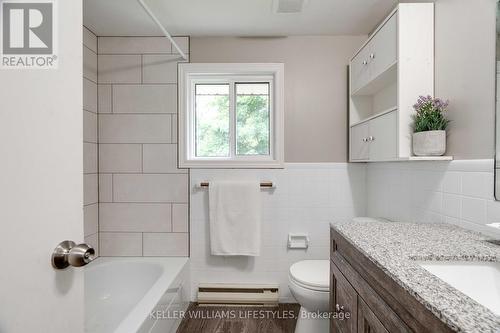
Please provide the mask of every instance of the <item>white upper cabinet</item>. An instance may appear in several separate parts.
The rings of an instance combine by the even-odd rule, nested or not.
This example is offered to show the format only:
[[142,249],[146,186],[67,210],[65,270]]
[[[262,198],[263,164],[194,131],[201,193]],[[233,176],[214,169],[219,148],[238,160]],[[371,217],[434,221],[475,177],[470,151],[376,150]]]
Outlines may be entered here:
[[350,137],[350,161],[357,162],[386,161],[406,160],[411,158],[412,106],[420,95],[434,95],[434,3],[400,3],[386,18],[368,39],[350,61],[349,115]]

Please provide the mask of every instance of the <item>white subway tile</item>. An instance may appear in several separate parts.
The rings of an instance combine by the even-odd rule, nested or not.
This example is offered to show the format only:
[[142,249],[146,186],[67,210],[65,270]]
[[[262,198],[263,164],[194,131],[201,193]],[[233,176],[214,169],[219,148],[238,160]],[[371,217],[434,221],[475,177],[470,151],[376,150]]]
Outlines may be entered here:
[[470,172],[464,172],[462,175],[462,194],[466,196],[476,197],[483,198],[488,198],[490,193],[490,188],[492,188],[492,183],[486,183],[491,179],[488,177],[488,173]]
[[462,190],[461,189],[461,173],[459,172],[447,172],[444,174],[443,187],[443,191],[447,193],[457,194],[461,194]]
[[94,52],[97,53],[97,39],[96,35],[87,28],[85,27],[83,27],[83,45],[84,45]]
[[481,199],[472,198],[466,197],[462,197],[462,207],[461,218],[470,222],[478,224],[484,224],[486,221],[486,212],[487,210],[486,205],[486,201]]
[[84,205],[86,205],[93,204],[98,202],[98,179],[97,174],[86,174],[83,176],[84,182],[84,188],[83,199]]
[[98,62],[99,83],[141,83],[141,55],[99,55]]
[[460,218],[461,206],[461,197],[456,195],[450,194],[445,193],[444,195],[443,193],[443,214],[449,217],[451,217]]
[[97,84],[85,78],[83,80],[83,109],[89,111],[96,113],[97,113]]
[[100,254],[102,256],[142,256],[142,233],[125,233],[99,232]]
[[156,83],[160,84],[177,83],[177,65],[180,60],[179,56],[175,55],[143,55],[143,83]]
[[98,138],[97,135],[97,114],[87,111],[83,110],[83,141],[88,142],[97,143]]
[[144,233],[144,256],[189,256],[189,238],[187,233]]
[[189,230],[189,205],[187,204],[173,204],[172,207],[172,231],[175,232],[188,232]]
[[88,79],[94,82],[97,82],[97,54],[89,49],[85,47],[83,47],[83,77]]
[[98,87],[98,113],[112,113],[112,85],[99,84]]
[[84,235],[87,236],[98,233],[98,203],[90,205],[84,207]]
[[100,206],[99,215],[100,231],[140,232],[168,232],[172,231],[171,210],[171,204],[142,204],[120,203],[102,203]]
[[115,85],[113,88],[113,113],[177,113],[177,86],[172,84],[168,85]]
[[113,177],[114,202],[165,202],[184,203],[188,202],[188,180],[187,175],[179,174],[115,174]]
[[177,145],[173,144],[143,144],[143,173],[187,173],[187,169],[177,169]]
[[164,53],[171,54],[171,44],[166,37],[99,37],[99,54],[137,54],[160,53]]
[[112,202],[113,200],[112,185],[112,174],[99,174],[99,202]]
[[171,115],[149,115],[102,114],[99,118],[99,139],[100,143],[170,143],[171,137]]
[[142,146],[139,144],[99,144],[99,171],[103,173],[121,173],[133,172],[140,173],[142,170]]
[[95,143],[90,143],[84,142],[83,145],[83,170],[85,174],[92,173],[97,173],[98,164],[97,151],[98,151],[97,146],[99,146]]

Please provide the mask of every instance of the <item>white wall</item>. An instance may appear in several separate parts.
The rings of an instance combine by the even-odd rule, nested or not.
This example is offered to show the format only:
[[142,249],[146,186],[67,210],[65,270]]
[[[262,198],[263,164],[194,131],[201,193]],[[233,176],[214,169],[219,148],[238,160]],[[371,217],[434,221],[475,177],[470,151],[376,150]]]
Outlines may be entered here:
[[[289,265],[303,259],[329,259],[329,224],[332,220],[364,215],[365,166],[358,164],[335,163],[333,164],[287,164],[285,170],[217,170],[193,169],[190,176],[191,192],[191,245],[192,297],[196,299],[198,284],[215,282],[224,283],[271,283],[280,284],[281,302],[294,301],[287,287]],[[200,181],[221,180],[240,179],[271,180],[277,187],[273,190],[262,190],[262,242],[261,255],[257,257],[222,257],[210,255],[209,241],[208,190],[195,188]],[[308,250],[287,250],[287,238],[290,233],[309,233],[311,242]]]
[[494,201],[493,194],[493,160],[459,160],[450,162],[412,162],[390,163],[372,163],[367,165],[366,188],[367,216],[382,217],[397,221],[436,223],[450,223],[493,236],[500,237],[500,232],[484,225],[488,223],[500,222],[500,202]]
[[59,242],[67,239],[83,242],[83,205],[82,92],[82,1],[57,1],[59,52],[58,50],[59,68],[49,70],[0,70],[0,89],[1,113],[0,130],[2,162],[0,166],[0,198],[2,205],[0,212],[0,260],[2,267],[0,277],[0,332],[83,332],[83,271],[75,269],[56,271],[51,267],[50,258],[53,250]]

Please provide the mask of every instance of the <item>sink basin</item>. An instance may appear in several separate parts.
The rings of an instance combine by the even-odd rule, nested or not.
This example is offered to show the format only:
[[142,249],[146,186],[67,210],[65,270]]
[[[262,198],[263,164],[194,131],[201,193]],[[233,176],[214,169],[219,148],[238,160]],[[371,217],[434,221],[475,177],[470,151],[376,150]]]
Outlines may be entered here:
[[500,316],[500,263],[496,262],[464,262],[442,261],[417,261],[419,265],[431,273],[463,293],[489,309],[495,314]]

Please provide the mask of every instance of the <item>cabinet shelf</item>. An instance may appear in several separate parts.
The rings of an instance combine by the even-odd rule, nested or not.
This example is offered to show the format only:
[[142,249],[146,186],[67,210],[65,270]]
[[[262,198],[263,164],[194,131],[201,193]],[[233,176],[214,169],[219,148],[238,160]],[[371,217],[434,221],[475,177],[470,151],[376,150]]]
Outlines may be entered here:
[[384,88],[397,81],[397,68],[398,62],[397,60],[390,64],[387,69],[382,72],[371,80],[350,94],[354,97],[357,96],[367,96],[372,95],[376,93]]
[[369,117],[366,118],[356,122],[350,125],[350,127],[352,127],[369,121],[373,119],[383,115],[391,112],[397,110],[397,106],[396,106],[389,108],[380,112],[378,112]]

